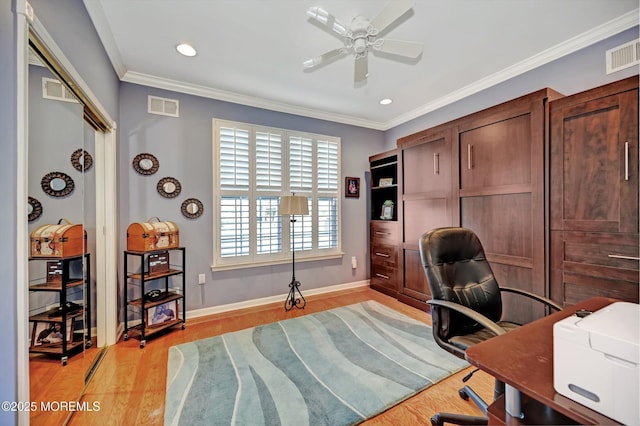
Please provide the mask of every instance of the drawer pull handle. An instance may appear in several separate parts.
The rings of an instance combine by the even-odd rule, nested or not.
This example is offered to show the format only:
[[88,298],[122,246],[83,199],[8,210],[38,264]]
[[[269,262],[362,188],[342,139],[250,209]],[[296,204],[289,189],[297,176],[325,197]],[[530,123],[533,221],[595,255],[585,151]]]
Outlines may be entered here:
[[468,169],[469,170],[471,170],[473,166],[473,162],[472,158],[473,154],[473,149],[471,144],[468,144],[467,147],[468,165],[467,163]]
[[629,142],[625,142],[625,165],[624,163],[625,169],[625,181],[628,181],[629,179]]
[[439,153],[434,153],[434,175],[439,175]]
[[374,254],[377,256],[386,257],[384,258],[388,258],[391,256],[388,254],[377,252]]
[[374,274],[378,277],[385,279],[387,279],[388,281],[389,278],[390,277],[379,273]]
[[632,260],[640,261],[640,257],[629,256],[621,255],[609,254],[608,257],[611,258],[619,259]]
[[390,235],[390,233],[388,232],[375,231],[375,234],[378,235]]

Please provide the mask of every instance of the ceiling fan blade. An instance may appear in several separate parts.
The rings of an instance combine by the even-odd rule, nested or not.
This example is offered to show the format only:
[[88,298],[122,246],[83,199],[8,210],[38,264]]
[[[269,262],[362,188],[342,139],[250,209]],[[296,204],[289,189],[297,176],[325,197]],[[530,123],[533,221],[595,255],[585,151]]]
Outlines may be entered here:
[[376,50],[387,53],[411,58],[416,59],[423,51],[423,43],[410,41],[386,39],[379,39],[373,44],[373,48]]
[[344,37],[349,37],[351,34],[351,32],[346,25],[341,22],[331,14],[322,8],[317,6],[313,6],[315,7],[310,7],[307,11],[307,16],[308,16],[337,34]]
[[390,0],[386,7],[371,21],[371,25],[380,33],[388,26],[401,16],[411,9],[412,9],[415,4],[415,0]]
[[321,55],[310,59],[303,62],[303,69],[310,69],[315,67],[321,64],[327,63],[333,60],[335,60],[342,56],[344,56],[347,52],[345,48],[336,48]]
[[355,62],[354,83],[359,83],[365,81],[368,75],[368,68],[367,55],[357,56]]

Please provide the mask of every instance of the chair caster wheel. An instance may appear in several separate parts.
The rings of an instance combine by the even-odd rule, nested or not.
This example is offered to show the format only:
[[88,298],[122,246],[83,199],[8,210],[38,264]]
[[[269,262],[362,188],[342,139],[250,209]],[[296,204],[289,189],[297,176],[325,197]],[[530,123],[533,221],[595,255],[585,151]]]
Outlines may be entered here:
[[440,416],[441,415],[437,414],[433,416],[432,416],[430,420],[432,426],[443,426],[444,423],[440,417]]
[[460,398],[466,401],[470,400],[469,399],[469,396],[467,394],[464,390],[465,389],[461,389],[457,391],[459,392],[458,393],[460,397]]

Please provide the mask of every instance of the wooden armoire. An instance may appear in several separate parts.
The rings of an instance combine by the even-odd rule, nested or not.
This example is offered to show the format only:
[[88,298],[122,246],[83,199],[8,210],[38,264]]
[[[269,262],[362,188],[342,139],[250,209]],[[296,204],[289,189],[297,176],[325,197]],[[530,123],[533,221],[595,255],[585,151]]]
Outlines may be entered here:
[[637,76],[550,102],[551,137],[550,190],[551,277],[551,297],[558,302],[567,305],[595,296],[605,296],[638,303],[639,285],[639,241],[638,118],[638,94],[639,80]]

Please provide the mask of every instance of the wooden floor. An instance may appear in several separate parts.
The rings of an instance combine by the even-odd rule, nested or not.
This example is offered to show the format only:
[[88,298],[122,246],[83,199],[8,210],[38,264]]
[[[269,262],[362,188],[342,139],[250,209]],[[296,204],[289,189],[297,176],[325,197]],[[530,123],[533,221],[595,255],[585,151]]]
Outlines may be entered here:
[[[167,334],[148,341],[144,349],[140,349],[138,340],[122,341],[109,348],[93,378],[85,390],[81,400],[91,406],[99,406],[99,411],[83,412],[74,412],[67,421],[71,425],[163,425],[168,348],[174,345],[289,318],[310,314],[329,309],[368,300],[375,300],[418,320],[430,324],[430,315],[405,305],[390,297],[365,287],[346,291],[308,297],[306,309],[285,312],[282,303],[268,305],[189,320],[185,330],[176,327]],[[471,401],[463,401],[456,392],[462,385],[461,379],[470,369],[454,375],[366,422],[365,425],[405,425],[428,424],[431,416],[438,411],[473,414],[481,414]],[[493,378],[481,372],[477,372],[468,383],[486,400],[490,401],[493,391]],[[32,425],[45,425],[63,424],[52,419],[32,415]]]

